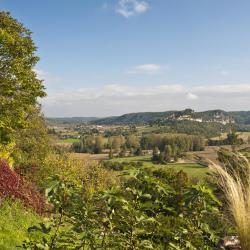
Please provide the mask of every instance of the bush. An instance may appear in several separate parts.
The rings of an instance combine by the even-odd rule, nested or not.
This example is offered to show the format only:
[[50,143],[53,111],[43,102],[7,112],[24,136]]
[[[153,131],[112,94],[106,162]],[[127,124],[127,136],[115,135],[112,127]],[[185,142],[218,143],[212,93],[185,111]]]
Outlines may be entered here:
[[222,234],[221,226],[219,222],[220,216],[218,210],[219,202],[213,194],[211,189],[202,183],[190,186],[186,176],[183,172],[175,173],[164,173],[160,171],[153,172],[149,170],[133,169],[124,173],[124,181],[122,186],[109,189],[103,192],[98,192],[86,198],[82,187],[77,187],[69,183],[62,182],[59,178],[54,178],[51,188],[47,191],[49,200],[54,204],[55,213],[49,222],[41,223],[31,229],[43,233],[43,239],[39,241],[29,241],[24,244],[25,249],[32,249],[38,244],[45,249],[160,249],[185,249],[189,250],[200,249],[218,249],[217,244],[219,238]]
[[36,188],[33,184],[29,183],[23,178],[9,167],[7,163],[4,161],[0,161],[0,198],[4,199],[5,198],[12,198],[20,200],[24,205],[25,206],[32,207],[37,213],[41,213],[44,212],[45,208],[45,200],[43,196],[38,192]]
[[25,176],[27,179],[31,180],[39,186],[43,190],[47,189],[48,179],[52,176],[57,176],[64,181],[71,182],[76,185],[80,185],[84,184],[86,191],[91,193],[91,192],[104,189],[109,187],[114,184],[118,180],[115,175],[115,174],[110,172],[105,169],[99,164],[97,162],[91,161],[90,162],[73,158],[70,154],[56,154],[50,153],[46,158],[43,163],[44,164],[38,165],[33,164],[31,165],[23,165],[18,168],[18,172]]
[[143,162],[139,161],[132,162],[122,161],[124,162],[109,161],[105,161],[102,163],[105,169],[106,168],[108,170],[118,171],[122,171],[128,169],[138,168],[143,167]]

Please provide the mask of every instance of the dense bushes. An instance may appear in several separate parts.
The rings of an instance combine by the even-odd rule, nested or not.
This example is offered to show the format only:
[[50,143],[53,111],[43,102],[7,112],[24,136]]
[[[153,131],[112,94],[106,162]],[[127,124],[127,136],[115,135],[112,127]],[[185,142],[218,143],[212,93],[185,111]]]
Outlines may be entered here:
[[146,170],[137,169],[125,173],[123,184],[103,192],[98,192],[91,196],[86,197],[81,186],[75,186],[70,183],[66,183],[57,178],[53,179],[53,184],[48,191],[48,198],[54,205],[55,213],[51,220],[32,228],[33,231],[38,231],[44,234],[42,241],[30,241],[24,244],[25,249],[29,249],[39,244],[40,248],[55,249],[170,249],[217,249],[217,243],[223,229],[218,211],[219,202],[207,186],[201,183],[191,186],[185,173],[181,172],[177,173],[158,170],[153,172]]
[[45,202],[44,198],[37,190],[35,186],[30,183],[26,181],[19,175],[17,173],[10,169],[6,162],[0,160],[0,198],[4,199],[5,198],[12,198],[20,200],[25,206],[29,206],[33,208],[36,212],[41,213],[44,211],[45,207]]
[[17,167],[17,171],[23,175],[37,185],[40,189],[45,190],[47,186],[48,179],[53,176],[57,176],[64,181],[71,182],[76,185],[82,185],[84,182],[85,190],[91,192],[104,189],[109,187],[115,183],[117,179],[115,177],[114,173],[108,171],[104,169],[101,165],[96,162],[90,162],[77,159],[74,158],[69,154],[66,153],[60,154],[49,153],[45,159],[42,164],[24,164]]

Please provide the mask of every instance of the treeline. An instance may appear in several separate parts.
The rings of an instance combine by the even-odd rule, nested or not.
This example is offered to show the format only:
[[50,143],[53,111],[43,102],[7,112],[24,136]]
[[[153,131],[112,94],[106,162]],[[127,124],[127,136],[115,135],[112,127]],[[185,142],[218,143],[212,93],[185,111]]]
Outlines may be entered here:
[[152,135],[139,136],[135,135],[121,136],[123,135],[116,136],[112,136],[108,138],[98,135],[99,136],[91,135],[83,136],[80,140],[80,142],[77,142],[72,145],[73,152],[84,153],[102,153],[106,149],[110,150],[112,154],[113,153],[118,153],[122,156],[124,156],[128,153],[138,155],[142,154],[142,150],[153,150],[156,146],[160,152],[164,151],[167,145],[171,146],[172,148],[176,148],[176,151],[180,152],[195,151],[200,151],[204,149],[205,142],[203,138],[199,136],[194,135],[176,134],[150,134]]
[[200,151],[204,150],[205,144],[204,140],[201,136],[181,135],[180,134],[174,135],[165,135],[158,134],[154,135],[146,136],[142,138],[144,147],[151,149],[153,149],[152,156],[152,162],[163,163],[174,162],[178,160],[178,158],[182,158],[185,154],[184,153],[188,151]]
[[158,120],[149,124],[152,126],[158,126],[160,129],[156,132],[175,133],[182,133],[192,135],[198,135],[203,136],[207,138],[218,136],[223,132],[225,132],[229,131],[230,127],[230,125],[224,125],[220,123],[214,122],[201,122],[184,120],[180,121],[172,120]]
[[176,134],[152,134],[154,135],[149,135],[141,137],[141,143],[142,149],[153,149],[154,147],[158,147],[160,151],[164,150],[166,145],[173,145],[177,146],[179,150],[183,152],[192,151],[200,151],[204,149],[205,143],[203,137],[194,135]]

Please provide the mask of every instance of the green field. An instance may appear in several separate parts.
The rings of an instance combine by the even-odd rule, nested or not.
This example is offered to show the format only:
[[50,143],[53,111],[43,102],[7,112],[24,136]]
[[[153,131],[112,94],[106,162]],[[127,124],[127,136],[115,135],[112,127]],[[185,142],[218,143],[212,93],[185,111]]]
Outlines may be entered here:
[[180,163],[160,164],[155,164],[151,162],[151,157],[149,156],[135,156],[137,157],[132,157],[116,158],[109,161],[116,162],[143,162],[143,166],[157,169],[155,168],[164,168],[168,169],[171,168],[177,171],[183,170],[184,171],[190,176],[194,177],[201,178],[205,177],[209,170],[208,169],[208,168],[200,164],[196,163]]
[[79,139],[73,138],[69,138],[65,139],[62,139],[57,142],[62,144],[66,143],[70,144],[69,143],[71,144],[77,142],[79,142]]

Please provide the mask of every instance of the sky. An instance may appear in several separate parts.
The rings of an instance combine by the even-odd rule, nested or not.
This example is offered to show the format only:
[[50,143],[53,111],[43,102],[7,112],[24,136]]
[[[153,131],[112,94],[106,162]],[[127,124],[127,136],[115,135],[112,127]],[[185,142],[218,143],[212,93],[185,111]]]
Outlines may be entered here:
[[198,111],[212,109],[237,110],[250,110],[250,0],[244,0],[70,0],[0,0],[0,9],[9,12],[33,32],[33,38],[38,48],[37,53],[41,60],[34,69],[40,79],[44,80],[47,93],[47,97],[40,101],[45,116],[52,117],[95,116],[101,117],[141,111],[161,111],[190,108]]

